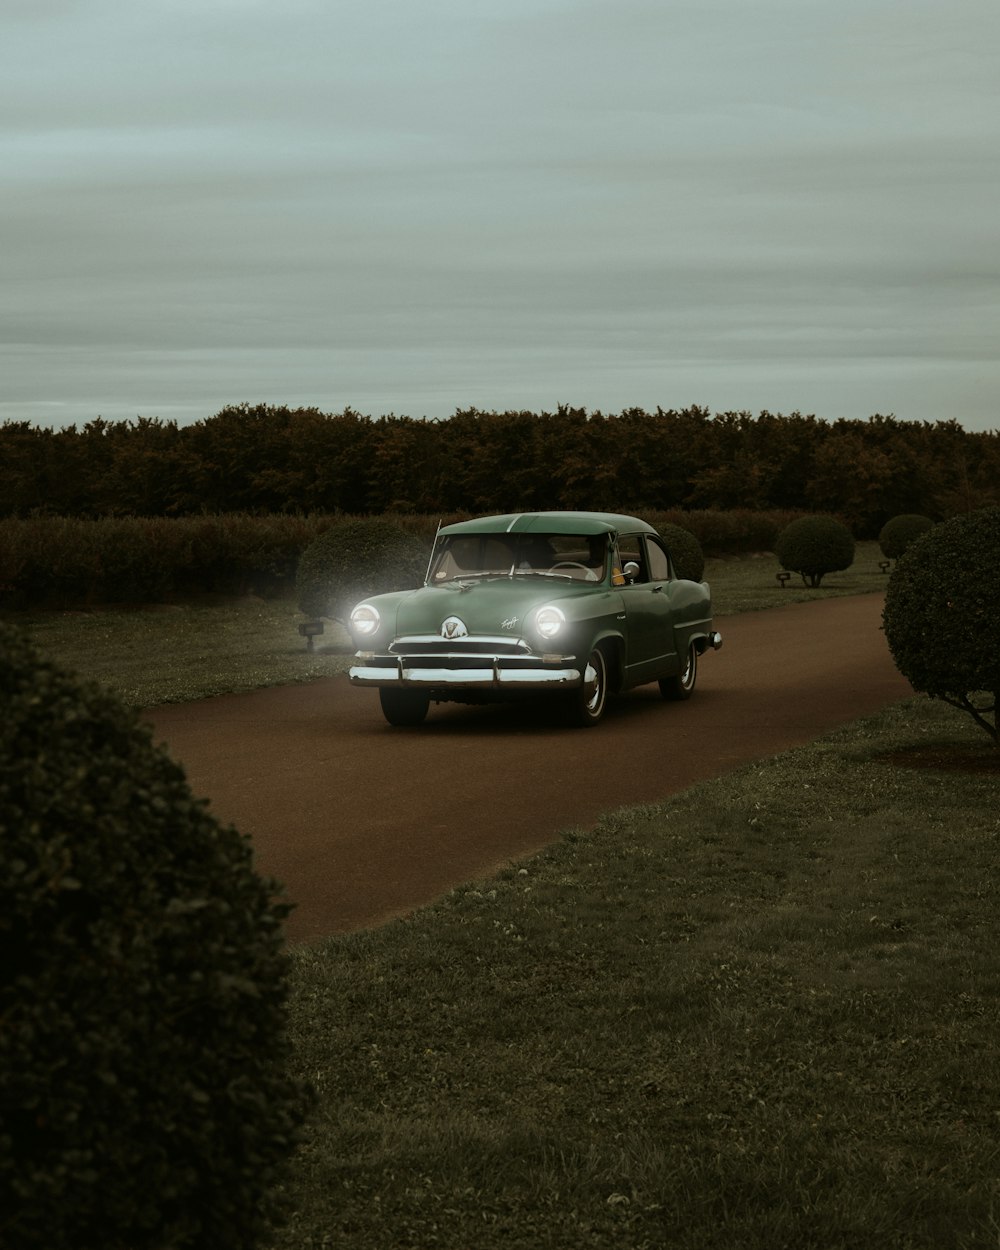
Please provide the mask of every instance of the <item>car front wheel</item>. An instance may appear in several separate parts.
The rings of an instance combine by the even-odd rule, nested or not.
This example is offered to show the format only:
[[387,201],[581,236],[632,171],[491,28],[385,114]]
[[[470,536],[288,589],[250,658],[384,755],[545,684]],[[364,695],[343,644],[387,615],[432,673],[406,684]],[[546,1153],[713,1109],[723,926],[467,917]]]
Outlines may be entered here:
[[379,689],[379,694],[382,711],[389,724],[401,727],[416,726],[422,724],[426,717],[429,706],[429,696],[416,691],[383,687]]
[[571,718],[574,723],[582,727],[591,727],[599,723],[605,712],[608,694],[608,676],[606,660],[602,651],[598,648],[591,653],[582,675],[582,684],[571,696]]
[[684,666],[680,674],[673,677],[661,679],[659,683],[660,693],[665,700],[680,701],[689,699],[695,687],[697,675],[698,661],[698,653],[695,644],[691,643],[689,647]]

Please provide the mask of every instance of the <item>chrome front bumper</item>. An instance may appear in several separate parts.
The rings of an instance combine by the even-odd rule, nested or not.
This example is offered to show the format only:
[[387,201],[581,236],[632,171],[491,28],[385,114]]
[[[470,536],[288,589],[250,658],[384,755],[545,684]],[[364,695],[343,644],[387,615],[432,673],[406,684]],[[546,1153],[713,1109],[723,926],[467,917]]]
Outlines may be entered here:
[[462,657],[460,665],[449,666],[445,657],[413,656],[385,657],[358,654],[355,658],[360,661],[349,669],[349,679],[353,685],[373,687],[404,686],[425,688],[506,689],[524,690],[579,687],[582,676],[578,668],[563,666],[574,657],[555,657],[551,664],[541,664],[536,656],[531,663],[520,657]]

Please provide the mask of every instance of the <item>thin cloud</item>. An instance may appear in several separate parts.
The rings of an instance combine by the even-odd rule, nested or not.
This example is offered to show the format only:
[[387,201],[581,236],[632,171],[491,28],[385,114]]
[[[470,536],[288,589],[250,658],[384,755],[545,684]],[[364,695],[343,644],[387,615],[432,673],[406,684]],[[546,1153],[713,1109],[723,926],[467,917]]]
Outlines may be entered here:
[[434,0],[419,6],[242,0],[34,2],[0,16],[0,366],[7,384],[0,415],[48,422],[154,414],[195,420],[240,399],[445,416],[457,406],[549,408],[568,401],[607,411],[635,404],[813,410],[822,416],[956,417],[972,428],[996,427],[1000,366],[995,362],[1000,118],[1000,12],[992,0],[820,4],[817,0],[702,0],[698,4],[640,0]]

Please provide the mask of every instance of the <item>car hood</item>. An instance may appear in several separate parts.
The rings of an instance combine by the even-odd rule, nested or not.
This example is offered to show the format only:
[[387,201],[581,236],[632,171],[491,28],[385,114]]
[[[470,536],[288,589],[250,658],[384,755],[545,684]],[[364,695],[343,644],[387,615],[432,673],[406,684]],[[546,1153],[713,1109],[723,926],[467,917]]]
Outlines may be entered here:
[[595,584],[580,585],[564,579],[533,577],[504,577],[473,582],[430,585],[400,595],[383,597],[395,601],[394,621],[385,618],[392,615],[392,605],[379,599],[374,601],[383,613],[383,623],[396,636],[443,635],[444,621],[456,617],[469,634],[520,638],[526,618],[538,608],[549,603],[563,603],[570,599],[594,594],[599,588]]

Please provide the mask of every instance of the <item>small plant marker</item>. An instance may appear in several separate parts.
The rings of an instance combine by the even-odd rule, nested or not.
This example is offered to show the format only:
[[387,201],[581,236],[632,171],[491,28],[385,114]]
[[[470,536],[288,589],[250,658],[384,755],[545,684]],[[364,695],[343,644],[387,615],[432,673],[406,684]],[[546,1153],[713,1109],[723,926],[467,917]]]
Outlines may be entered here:
[[320,620],[312,620],[298,624],[298,630],[299,634],[306,638],[308,652],[313,652],[314,648],[314,638],[324,632],[324,622]]

